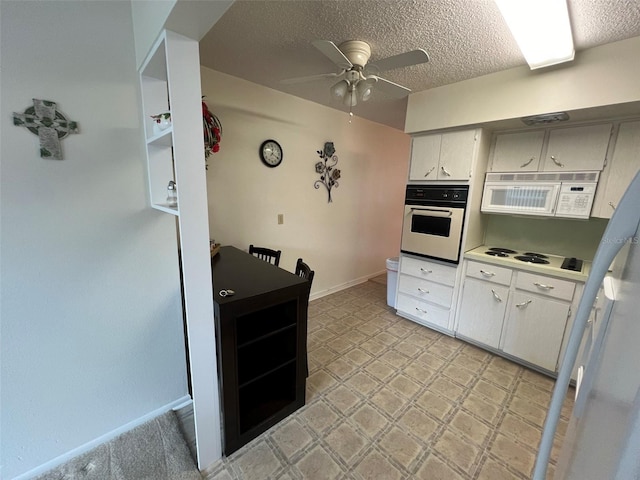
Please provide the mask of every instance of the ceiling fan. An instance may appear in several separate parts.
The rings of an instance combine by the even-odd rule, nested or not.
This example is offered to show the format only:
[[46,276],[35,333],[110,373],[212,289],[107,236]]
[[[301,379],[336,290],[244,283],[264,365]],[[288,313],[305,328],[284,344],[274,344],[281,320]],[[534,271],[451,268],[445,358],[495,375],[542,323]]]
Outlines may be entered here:
[[394,98],[401,98],[411,93],[410,89],[379,76],[380,72],[429,62],[429,57],[426,51],[422,49],[417,49],[382,59],[372,64],[367,64],[372,52],[368,43],[357,40],[346,41],[337,46],[333,42],[325,40],[317,40],[311,43],[335,64],[340,70],[336,72],[282,80],[281,83],[286,84],[300,83],[333,77],[341,79],[329,89],[336,100],[342,100],[345,105],[351,107],[355,106],[358,101],[366,101],[370,99],[375,88]]

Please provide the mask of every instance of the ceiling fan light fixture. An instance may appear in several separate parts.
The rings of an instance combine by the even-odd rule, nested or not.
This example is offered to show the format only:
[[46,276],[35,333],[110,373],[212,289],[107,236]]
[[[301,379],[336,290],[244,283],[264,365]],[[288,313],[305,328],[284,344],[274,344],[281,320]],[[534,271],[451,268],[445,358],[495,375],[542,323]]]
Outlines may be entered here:
[[350,86],[349,90],[345,96],[343,101],[344,105],[349,107],[353,107],[357,105],[357,91],[354,85]]
[[349,88],[349,84],[348,81],[343,79],[335,84],[330,88],[331,93],[334,98],[339,100],[345,98]]
[[367,79],[359,82],[356,86],[357,95],[360,100],[364,102],[369,100],[373,93],[373,87],[376,81],[372,79]]

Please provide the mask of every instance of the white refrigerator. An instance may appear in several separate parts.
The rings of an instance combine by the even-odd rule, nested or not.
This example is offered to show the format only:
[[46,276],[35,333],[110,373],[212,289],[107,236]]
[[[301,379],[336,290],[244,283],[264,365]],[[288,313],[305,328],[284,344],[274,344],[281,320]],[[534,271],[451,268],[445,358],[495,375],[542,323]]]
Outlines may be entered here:
[[[627,480],[640,479],[640,192],[640,172],[633,180],[608,224],[596,254],[575,318],[546,419],[533,476],[534,480],[545,480],[556,427],[574,365],[583,367],[579,380],[576,400],[557,464],[554,480]],[[587,329],[590,314],[600,287],[604,284],[607,297],[593,332]],[[586,343],[590,354],[579,356],[580,346]],[[585,330],[592,336],[585,340]]]

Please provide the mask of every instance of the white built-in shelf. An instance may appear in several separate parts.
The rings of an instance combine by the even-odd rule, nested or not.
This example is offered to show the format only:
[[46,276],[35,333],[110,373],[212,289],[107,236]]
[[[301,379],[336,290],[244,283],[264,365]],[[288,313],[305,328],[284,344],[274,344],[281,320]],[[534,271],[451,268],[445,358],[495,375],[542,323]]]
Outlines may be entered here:
[[166,204],[166,203],[164,204],[151,204],[152,208],[177,216],[179,216],[179,211],[177,207],[172,207]]
[[174,130],[173,125],[162,131],[157,132],[152,116],[163,112],[170,111],[170,94],[168,84],[167,47],[168,45],[166,35],[161,35],[140,70],[140,76],[147,155],[150,204],[152,208],[174,215],[179,216],[179,209],[166,205],[167,187],[170,181],[176,181],[174,150]]
[[173,131],[172,127],[168,127],[168,128],[154,135],[147,139],[147,145],[150,145],[164,147],[173,147],[173,134],[172,136]]
[[[147,156],[149,204],[161,216],[171,215],[175,217],[177,249],[175,254],[180,255],[182,291],[177,290],[176,295],[182,294],[185,317],[177,316],[175,322],[185,322],[187,333],[197,447],[198,467],[203,469],[221,457],[221,443],[220,406],[218,394],[216,343],[214,331],[213,292],[211,286],[211,274],[207,198],[202,127],[200,69],[198,41],[170,31],[163,31],[152,47],[139,72],[142,100],[142,110],[144,129],[144,144]],[[152,116],[171,111],[172,125],[164,131],[155,131]],[[170,181],[176,182],[178,189],[178,208],[167,205],[167,188]],[[163,261],[174,262],[169,257]]]

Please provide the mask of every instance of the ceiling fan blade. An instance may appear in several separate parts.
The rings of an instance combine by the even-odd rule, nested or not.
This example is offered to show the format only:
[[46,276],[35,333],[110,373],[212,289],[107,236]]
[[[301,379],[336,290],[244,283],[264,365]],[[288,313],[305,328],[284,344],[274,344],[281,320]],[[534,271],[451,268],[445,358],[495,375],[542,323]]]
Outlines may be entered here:
[[375,78],[376,80],[375,89],[380,91],[386,94],[391,97],[396,98],[402,98],[408,95],[412,91],[408,88],[388,80],[381,77],[371,76],[367,78]]
[[349,60],[342,52],[333,42],[325,40],[317,40],[312,42],[314,46],[334,63],[340,68],[346,70],[352,68],[353,64]]
[[426,51],[421,49],[411,51],[385,58],[372,63],[371,67],[380,71],[384,71],[425,63],[429,61],[429,57]]
[[344,70],[337,73],[327,73],[301,77],[297,77],[280,80],[280,84],[293,84],[304,83],[319,80],[326,78],[333,78],[338,77],[344,74]]

